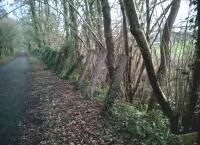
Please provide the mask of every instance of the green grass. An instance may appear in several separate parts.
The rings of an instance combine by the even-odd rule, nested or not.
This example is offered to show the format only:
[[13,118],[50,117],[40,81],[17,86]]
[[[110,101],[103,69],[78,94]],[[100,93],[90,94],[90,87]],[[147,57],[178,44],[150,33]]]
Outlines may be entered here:
[[97,97],[103,99],[105,98],[108,90],[109,89],[109,85],[107,83],[103,82],[100,84],[98,84],[96,88],[94,93],[94,97]]
[[0,56],[0,65],[6,64],[8,62],[14,58],[16,53],[12,53],[14,54],[4,54]]
[[[194,48],[194,42],[191,40],[187,40],[184,45],[184,42],[175,42],[171,44],[170,51],[172,56],[176,56],[180,55],[183,56],[188,55],[189,49],[192,48],[190,49]],[[160,43],[155,43],[152,47],[152,51],[157,54],[158,57],[160,57]]]

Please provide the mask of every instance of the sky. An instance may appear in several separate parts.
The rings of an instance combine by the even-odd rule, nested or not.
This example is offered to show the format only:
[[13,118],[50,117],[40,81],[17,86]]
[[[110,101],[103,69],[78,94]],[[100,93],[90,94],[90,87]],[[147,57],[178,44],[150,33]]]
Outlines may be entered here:
[[[186,16],[187,17],[189,9],[189,0],[182,0],[181,3],[180,7],[179,12],[176,19],[176,23],[180,23],[181,21],[185,20]],[[118,9],[114,9],[114,8],[111,9],[112,13],[111,12],[112,16],[113,17],[119,17],[120,14],[121,16],[119,9],[118,11],[119,7],[118,6]],[[116,4],[118,0],[109,0],[109,1],[111,5],[112,8],[112,4],[114,5]],[[159,9],[158,6],[157,8]],[[161,12],[161,7],[160,10]]]
[[181,3],[180,8],[177,18],[177,20],[181,19],[180,20],[187,17],[189,9],[189,2],[185,0],[182,0]]
[[[183,23],[183,22],[187,16],[188,14],[189,8],[189,4],[188,0],[182,0],[181,3],[178,15],[176,19],[175,25],[177,25],[181,23],[182,25]],[[115,20],[116,18],[116,20],[120,18],[121,12],[120,14],[119,6],[118,9],[112,7],[116,7],[115,6],[118,2],[118,0],[109,0],[111,7],[111,15],[113,20]],[[6,7],[7,11],[8,10],[10,9],[9,5],[12,4],[14,0],[4,0],[5,3],[8,4]],[[11,14],[8,16],[15,17],[13,16],[15,15]]]

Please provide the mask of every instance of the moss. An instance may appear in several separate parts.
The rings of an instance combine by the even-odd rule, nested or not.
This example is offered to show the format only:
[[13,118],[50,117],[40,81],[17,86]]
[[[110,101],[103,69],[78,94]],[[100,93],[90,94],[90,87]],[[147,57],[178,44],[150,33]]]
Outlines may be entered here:
[[191,133],[184,134],[180,135],[177,135],[178,139],[185,145],[193,145],[197,139],[198,135],[198,133],[197,132],[193,132]]

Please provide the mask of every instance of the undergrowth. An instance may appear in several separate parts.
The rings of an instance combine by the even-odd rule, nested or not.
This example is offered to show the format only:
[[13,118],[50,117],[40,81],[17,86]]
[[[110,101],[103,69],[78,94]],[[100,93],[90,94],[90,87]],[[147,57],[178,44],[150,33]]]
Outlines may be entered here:
[[0,51],[0,64],[4,64],[8,62],[10,60],[15,57],[16,53],[17,53],[15,49],[12,50],[14,51],[10,51],[4,52],[1,50]]
[[132,105],[128,105],[127,103],[123,103],[122,101],[117,101],[114,105],[113,113],[107,119],[108,123],[112,126],[115,133],[127,143],[125,144],[135,144],[142,145],[140,144],[155,145],[180,145],[180,144],[177,139],[177,137],[169,132],[169,126],[168,121],[164,117],[160,111],[156,111],[148,112],[148,114],[145,110],[139,109],[138,109]]
[[[137,103],[131,105],[123,102],[122,100],[118,100],[114,105],[113,112],[107,119],[106,117],[106,123],[110,124],[113,130],[114,136],[119,137],[124,143],[122,144],[139,145],[145,144],[148,145],[180,145],[177,139],[176,135],[171,134],[169,131],[169,125],[167,120],[160,111],[147,112],[145,106],[138,105]],[[64,66],[62,67],[58,66],[57,61],[59,62],[59,51],[54,50],[49,48],[46,48],[41,50],[36,49],[33,53],[35,54],[46,63],[47,67],[55,71],[59,77],[63,78],[65,70],[68,67]],[[102,84],[98,84],[94,96],[102,100],[104,99],[108,90],[108,85]],[[82,92],[87,92],[87,87],[89,82],[85,81],[81,87]],[[77,80],[77,75],[73,73],[73,74],[67,78],[72,81]]]

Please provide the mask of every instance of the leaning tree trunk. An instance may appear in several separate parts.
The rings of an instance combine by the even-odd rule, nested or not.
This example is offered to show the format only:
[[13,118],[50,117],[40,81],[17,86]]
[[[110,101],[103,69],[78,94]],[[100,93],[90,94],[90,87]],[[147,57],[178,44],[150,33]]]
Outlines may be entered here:
[[100,0],[98,0],[96,1],[97,13],[98,17],[97,18],[97,30],[100,41],[102,42],[103,38],[102,40],[103,33],[102,24],[103,26],[102,15],[102,9]]
[[64,25],[65,31],[65,39],[68,40],[69,36],[69,25],[70,27],[68,20],[69,20],[68,16],[69,12],[68,7],[66,0],[62,0],[63,10]]
[[142,27],[139,23],[139,21],[135,6],[135,3],[132,1],[134,0],[123,0],[124,2],[126,13],[129,21],[130,29],[132,34],[135,38],[137,43],[140,48],[141,53],[143,57],[149,79],[150,82],[154,92],[155,92],[157,101],[161,107],[162,110],[165,115],[169,118],[171,130],[172,132],[176,132],[177,130],[177,125],[178,123],[177,118],[173,112],[169,104],[166,100],[166,98],[163,92],[160,87],[156,77],[156,74],[154,69],[152,60],[150,52],[150,47],[148,43]]
[[[166,78],[167,68],[170,64],[170,59],[171,61],[170,54],[170,39],[173,25],[177,16],[180,6],[180,4],[181,0],[173,0],[172,4],[171,5],[171,9],[167,19],[164,26],[161,38],[160,48],[161,60],[160,65],[158,69],[157,76],[158,81],[161,87],[163,86],[164,81]],[[155,96],[154,98],[155,93],[153,92],[152,91],[151,97],[149,101],[149,103],[148,110],[152,110],[154,107],[156,103]]]
[[60,70],[62,69],[60,69],[62,65],[63,61],[62,63],[62,51],[59,51],[57,54],[56,59],[57,61],[55,63],[55,70],[59,72],[60,74]]
[[78,83],[78,88],[82,89],[80,88],[82,88],[82,84],[84,80],[88,69],[91,62],[91,61],[93,54],[94,53],[90,52],[86,59],[83,70],[80,75]]
[[195,59],[193,71],[192,77],[191,90],[189,96],[189,107],[188,111],[186,115],[186,117],[184,117],[184,121],[186,122],[184,126],[186,131],[190,129],[192,120],[194,117],[195,108],[197,104],[198,99],[200,99],[199,95],[200,87],[200,1],[197,1],[197,19],[196,17],[198,29],[197,35],[197,39],[195,53]]
[[159,83],[160,83],[164,82],[160,80],[164,80],[162,79],[166,77],[166,69],[170,64],[170,39],[173,25],[177,16],[180,6],[180,4],[181,0],[173,0],[172,4],[171,5],[171,9],[167,19],[164,26],[161,38],[160,49],[161,58],[161,62],[157,73],[157,77],[159,81]]
[[128,60],[126,66],[125,83],[126,93],[126,95],[127,93],[126,98],[128,98],[130,103],[134,102],[133,101],[133,93],[132,89],[131,74],[131,62],[132,58],[130,57],[132,50],[132,49],[133,48],[129,47],[128,36],[128,32],[127,23],[124,7],[123,1],[122,0],[118,0],[120,1],[120,3],[123,19],[123,39],[125,51],[125,53],[128,58]]
[[70,24],[74,26],[72,28],[71,26],[70,33],[70,34],[72,38],[74,46],[74,48],[70,50],[70,51],[72,55],[72,59],[74,59],[75,61],[76,58],[79,46],[78,30],[77,14],[74,8],[72,7],[75,6],[75,0],[69,0],[70,4],[69,7],[70,23]]
[[[170,48],[169,43],[170,45],[170,40],[172,28],[178,13],[180,6],[181,0],[173,0],[172,4],[171,5],[171,9],[167,19],[164,26],[161,38],[160,51],[161,49],[161,58],[166,59],[162,61],[161,62],[160,67],[164,69],[165,69],[165,66],[169,66],[170,62]],[[165,71],[161,73],[166,73],[166,70],[162,70]],[[162,71],[161,69],[160,71]]]
[[[90,27],[94,27],[92,25],[91,17],[92,19],[91,14],[89,7],[89,1],[88,0],[84,0],[85,6],[85,10],[86,20]],[[86,43],[88,48],[91,49],[92,45],[91,36],[90,31],[86,28],[85,27],[86,31],[85,29],[86,35],[85,33],[86,37],[85,35],[86,39]]]
[[94,92],[97,84],[98,79],[100,76],[102,67],[105,61],[107,54],[107,50],[103,48],[102,48],[98,57],[97,60],[93,73],[91,79],[89,83],[87,94],[87,97],[93,97]]
[[134,87],[133,90],[133,96],[135,96],[140,84],[142,78],[143,72],[145,69],[145,65],[146,64],[142,63],[142,66],[141,66],[139,74]]
[[66,73],[64,77],[67,79],[69,79],[69,78],[71,75],[78,67],[82,61],[84,57],[82,54],[76,61],[69,69]]
[[46,40],[49,46],[51,46],[50,33],[50,11],[49,0],[46,0],[44,1],[45,5],[45,16],[46,20],[45,25],[45,29],[47,33],[47,37],[46,35],[47,39],[48,40]]
[[127,60],[127,56],[121,56],[118,66],[115,70],[110,85],[110,87],[107,94],[105,99],[103,108],[102,109],[102,115],[105,116],[106,116],[106,115],[111,113],[111,110],[115,100],[119,95],[118,91],[119,93],[121,81],[123,80],[123,76],[126,66]]
[[109,73],[109,78],[111,79],[112,75],[113,77],[114,67],[115,67],[114,64],[115,60],[114,55],[114,45],[112,32],[111,23],[111,19],[110,8],[108,0],[101,0],[102,10],[103,15],[104,29],[104,34],[106,43],[106,47],[108,51],[107,58],[107,62]]

